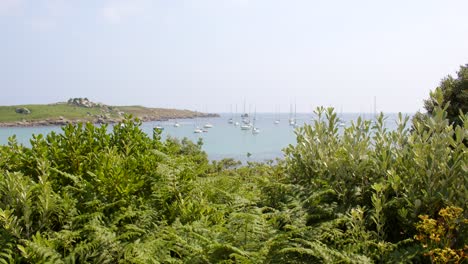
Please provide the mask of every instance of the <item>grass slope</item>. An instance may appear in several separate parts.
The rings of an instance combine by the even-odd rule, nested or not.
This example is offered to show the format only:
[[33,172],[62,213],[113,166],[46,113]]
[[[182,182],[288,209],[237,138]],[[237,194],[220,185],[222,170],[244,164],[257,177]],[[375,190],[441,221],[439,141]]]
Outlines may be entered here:
[[[34,120],[56,119],[61,116],[64,118],[72,120],[78,119],[91,120],[93,116],[88,116],[88,112],[92,115],[97,115],[102,114],[102,110],[100,107],[88,108],[81,107],[65,104],[55,104],[53,105],[29,105],[7,106],[0,106],[0,122],[13,122],[25,120]],[[29,109],[32,112],[29,114],[20,114],[15,112],[15,109],[22,107]]]
[[[122,112],[141,118],[158,119],[181,118],[200,116],[202,114],[193,111],[172,109],[150,108],[139,106],[98,106],[89,108],[66,104],[50,104],[48,105],[26,105],[4,106],[0,106],[0,123],[8,123],[26,121],[56,120],[62,118],[73,121],[75,120],[92,121],[96,120],[97,116],[107,115],[108,118],[113,119],[120,119],[123,117],[117,113]],[[21,107],[29,109],[32,112],[29,114],[22,114],[16,113],[16,109]]]

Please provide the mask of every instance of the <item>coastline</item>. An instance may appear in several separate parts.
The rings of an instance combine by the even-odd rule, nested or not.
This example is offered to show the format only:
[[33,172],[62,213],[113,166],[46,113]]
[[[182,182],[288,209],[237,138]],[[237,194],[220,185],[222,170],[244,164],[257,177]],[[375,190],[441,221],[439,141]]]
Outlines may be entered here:
[[32,127],[61,126],[69,124],[85,123],[102,124],[112,124],[117,123],[123,120],[128,116],[139,119],[143,122],[160,121],[165,121],[173,119],[185,119],[200,118],[219,117],[219,114],[211,113],[204,113],[183,109],[153,108],[136,105],[132,106],[112,106],[93,102],[86,98],[71,98],[66,102],[60,102],[51,104],[37,105],[22,105],[0,106],[0,127]]
[[[112,124],[117,123],[123,120],[125,118],[109,118],[105,116],[95,118],[91,119],[68,119],[60,117],[55,119],[35,120],[26,120],[11,122],[0,122],[0,127],[38,127],[57,126],[61,126],[70,124],[87,123],[89,122],[95,124]],[[163,116],[150,116],[146,115],[142,116],[133,116],[139,119],[143,122],[162,121],[167,121],[173,119],[183,119],[204,118],[219,117],[219,114],[207,113],[203,113],[193,112],[193,114],[182,113],[180,114],[176,113],[171,115]]]

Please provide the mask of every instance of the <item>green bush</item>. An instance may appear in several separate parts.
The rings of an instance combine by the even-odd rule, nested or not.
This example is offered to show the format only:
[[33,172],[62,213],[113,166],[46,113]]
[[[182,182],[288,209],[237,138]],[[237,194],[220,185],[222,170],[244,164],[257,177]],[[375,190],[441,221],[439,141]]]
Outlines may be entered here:
[[[448,124],[445,108],[436,106],[432,116],[415,122],[413,131],[408,130],[408,118],[400,117],[396,131],[387,131],[384,118],[381,114],[374,123],[360,119],[342,131],[338,127],[338,118],[332,109],[318,108],[316,122],[297,129],[297,144],[285,148],[286,158],[275,164],[248,163],[245,167],[230,159],[211,163],[201,149],[202,142],[172,139],[161,141],[160,131],[155,130],[151,138],[140,129],[141,121],[128,118],[112,128],[83,124],[65,126],[62,133],[33,136],[30,148],[18,144],[13,136],[7,145],[0,146],[0,263],[97,263],[383,263],[422,263],[428,260],[427,240],[418,215],[427,215],[427,219],[437,219],[439,211],[447,206],[455,206],[465,210],[457,216],[458,221],[466,221],[468,155],[465,143],[468,136],[467,116],[461,116],[461,125]],[[461,249],[466,244],[466,229],[458,228],[447,236],[455,240],[460,262],[465,261]],[[451,257],[438,249],[444,250],[443,245],[432,245],[433,256]]]
[[[317,118],[313,125],[307,125],[297,130],[297,144],[286,149],[286,169],[292,183],[296,185],[304,208],[308,213],[308,225],[316,225],[357,211],[363,212],[362,229],[370,233],[359,240],[365,244],[365,250],[359,251],[380,261],[394,257],[404,241],[409,242],[415,234],[415,225],[418,220],[418,215],[425,214],[435,217],[439,210],[446,206],[457,206],[466,209],[468,193],[466,185],[468,178],[468,152],[464,142],[468,136],[468,129],[467,115],[461,116],[462,126],[449,124],[446,109],[436,106],[432,116],[415,122],[413,132],[408,129],[408,118],[399,117],[397,129],[389,132],[385,127],[385,119],[382,114],[373,122],[359,119],[341,133],[338,128],[338,118],[332,109],[318,108],[316,112]],[[372,250],[372,246],[379,250],[370,255],[366,250]],[[405,247],[412,247],[416,243],[410,243]],[[350,228],[340,228],[346,233]]]

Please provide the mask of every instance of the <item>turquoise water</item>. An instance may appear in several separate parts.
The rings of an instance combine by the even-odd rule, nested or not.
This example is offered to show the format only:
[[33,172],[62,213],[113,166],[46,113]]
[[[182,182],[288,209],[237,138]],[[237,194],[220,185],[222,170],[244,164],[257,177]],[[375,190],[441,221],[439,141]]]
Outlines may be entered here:
[[[283,157],[282,149],[295,142],[294,128],[288,124],[288,114],[280,114],[280,124],[274,124],[275,117],[274,113],[257,114],[256,122],[256,127],[260,128],[260,133],[255,135],[249,130],[241,130],[239,126],[227,123],[232,114],[222,114],[217,118],[203,119],[181,119],[176,121],[181,125],[178,127],[174,127],[175,120],[160,122],[145,122],[142,126],[142,130],[151,135],[154,127],[161,126],[164,128],[162,135],[164,139],[169,136],[178,138],[182,138],[186,137],[196,142],[199,138],[203,138],[203,150],[206,151],[210,159],[215,160],[226,158],[232,158],[244,161],[261,161]],[[15,134],[19,143],[29,145],[29,140],[33,134],[46,134],[52,131],[60,132],[61,128],[57,126],[52,127],[30,127],[0,128],[0,144],[6,144],[9,137]],[[297,124],[302,125],[305,123],[310,123],[313,117],[312,114],[297,114]],[[396,128],[396,114],[387,114],[386,126],[390,129]],[[214,126],[208,129],[208,132],[198,134],[192,132],[197,126],[201,127],[208,122]],[[356,120],[359,114],[345,113],[340,116],[348,125],[351,120]],[[248,152],[251,156],[247,157]],[[240,121],[240,118],[234,121]]]

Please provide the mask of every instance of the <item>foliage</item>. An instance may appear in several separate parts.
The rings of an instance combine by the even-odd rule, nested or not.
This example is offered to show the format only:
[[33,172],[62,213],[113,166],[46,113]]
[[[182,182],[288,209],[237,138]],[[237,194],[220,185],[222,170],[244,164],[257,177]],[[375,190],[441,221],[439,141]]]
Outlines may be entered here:
[[462,216],[463,209],[458,207],[449,206],[440,210],[438,219],[433,219],[426,215],[418,216],[422,220],[415,225],[419,233],[419,234],[415,236],[416,240],[421,241],[424,247],[427,251],[426,255],[430,256],[432,263],[460,263],[464,260],[468,259],[467,253],[468,245],[464,244],[463,237],[466,237],[466,224],[468,224],[468,220]]
[[441,80],[440,85],[435,89],[440,91],[443,100],[437,99],[437,92],[431,92],[429,99],[424,101],[424,106],[428,113],[432,115],[436,106],[442,107],[449,103],[447,110],[447,117],[451,123],[458,125],[462,125],[462,121],[459,116],[468,113],[468,64],[460,67],[456,77],[448,76]]
[[[307,125],[297,130],[297,145],[291,145],[285,150],[287,171],[293,184],[300,187],[298,191],[304,208],[308,213],[308,225],[320,225],[324,222],[335,221],[343,215],[350,215],[352,219],[347,221],[349,227],[341,227],[341,232],[349,233],[353,229],[361,235],[350,245],[345,238],[340,238],[337,246],[342,250],[351,250],[371,257],[374,261],[391,262],[397,257],[398,262],[411,261],[421,261],[421,254],[412,254],[402,257],[403,252],[421,251],[412,239],[416,232],[415,225],[420,214],[434,215],[445,206],[457,206],[465,209],[468,195],[466,185],[468,178],[468,153],[464,142],[468,138],[466,116],[461,116],[462,126],[450,126],[445,109],[436,105],[432,116],[415,123],[415,131],[410,131],[407,127],[408,118],[404,118],[400,115],[397,128],[393,131],[386,131],[384,115],[380,115],[374,122],[360,119],[342,131],[339,130],[337,116],[332,109],[318,108],[316,112],[317,118],[312,125]],[[460,237],[465,245],[466,238]],[[350,228],[349,223],[355,223]]]
[[442,214],[435,227],[445,226],[440,236],[457,243],[449,249],[460,250],[466,243],[466,229],[448,224],[466,218],[468,155],[464,142],[468,135],[467,115],[461,117],[462,124],[455,126],[448,123],[446,109],[436,106],[431,117],[417,122],[412,132],[407,127],[408,118],[400,117],[397,130],[387,131],[383,114],[374,123],[360,119],[342,131],[338,127],[338,118],[332,109],[318,108],[316,122],[297,129],[297,144],[285,149],[286,158],[275,163],[249,163],[243,166],[234,160],[224,160],[210,163],[202,149],[202,143],[170,138],[163,142],[157,129],[151,137],[140,130],[140,120],[128,118],[112,127],[81,124],[64,126],[63,133],[33,136],[30,147],[19,145],[13,136],[7,145],[0,147],[0,263],[7,263],[240,263],[396,263],[423,262],[427,260],[425,254],[432,250],[434,257],[446,256],[436,250],[446,250],[448,244],[428,244],[426,223],[418,224],[418,215],[427,215],[427,220],[436,218],[438,212],[447,206],[456,206],[465,212]]

